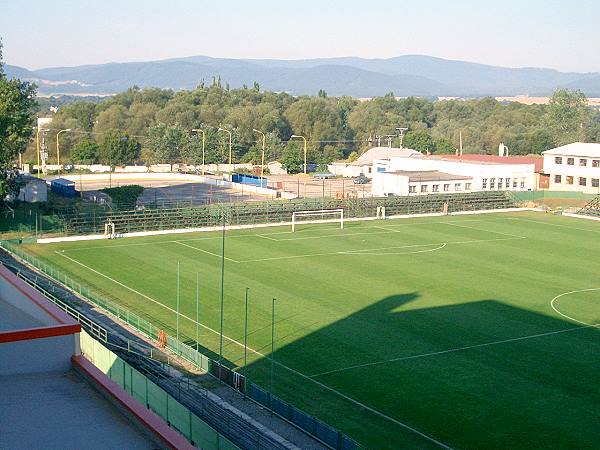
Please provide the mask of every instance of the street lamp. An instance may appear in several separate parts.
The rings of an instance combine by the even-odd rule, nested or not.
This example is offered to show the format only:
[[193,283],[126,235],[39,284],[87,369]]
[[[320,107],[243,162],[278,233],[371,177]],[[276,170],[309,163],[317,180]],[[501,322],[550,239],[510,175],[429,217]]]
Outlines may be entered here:
[[299,138],[303,139],[304,147],[304,173],[306,176],[307,172],[307,141],[305,137],[300,135],[292,135],[290,138],[290,139],[295,138]]
[[38,126],[37,125],[36,138],[37,159],[37,175],[38,179],[40,177],[41,165],[41,151],[39,138],[40,132],[46,132],[50,130],[46,129],[43,129]]
[[61,174],[60,155],[59,138],[60,134],[65,132],[69,132],[72,130],[70,129],[63,129],[58,132],[56,136],[57,157],[57,162],[59,174],[59,177]]
[[218,130],[219,131],[223,131],[229,134],[229,162],[230,170],[232,170],[232,132],[229,130],[219,127]]
[[190,131],[198,133],[202,133],[202,165],[201,174],[204,175],[205,155],[205,134],[204,130],[200,129],[193,129]]
[[256,133],[259,133],[262,137],[262,150],[261,167],[261,171],[260,175],[262,179],[264,171],[264,166],[265,148],[266,138],[265,134],[261,131],[256,129],[251,130]]

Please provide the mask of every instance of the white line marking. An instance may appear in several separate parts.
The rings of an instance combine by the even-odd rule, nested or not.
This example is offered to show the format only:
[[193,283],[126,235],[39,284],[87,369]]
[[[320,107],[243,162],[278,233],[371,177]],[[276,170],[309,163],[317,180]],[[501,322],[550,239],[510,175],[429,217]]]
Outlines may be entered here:
[[[183,242],[178,241],[174,241],[172,242],[204,253],[214,256],[221,259],[221,255],[216,253],[210,252],[206,250],[186,244]],[[224,257],[224,259],[235,263],[239,263],[240,262],[236,260],[228,257]]]
[[561,297],[576,293],[583,292],[587,292],[600,290],[600,288],[587,288],[589,289],[584,289],[569,291],[558,295],[551,300],[550,304],[553,310],[560,315],[570,320],[584,325],[591,326],[597,326],[599,325],[594,325],[578,320],[567,315],[558,310],[556,306],[555,307],[555,302]]
[[512,234],[500,232],[492,230],[488,230],[480,228],[468,226],[466,225],[460,225],[456,223],[450,222],[446,222],[445,224],[452,226],[470,229],[484,232],[489,233],[493,233],[510,237],[519,238],[526,238],[523,236],[519,236]]
[[[413,428],[408,425],[358,401],[353,398],[310,377],[275,360],[275,364],[307,380],[311,381],[317,385],[378,416],[414,433],[431,442],[445,449],[452,449],[449,446]],[[102,273],[56,250],[55,253],[105,278],[139,295],[176,314],[177,311],[159,302]],[[180,313],[180,316],[218,335],[221,333]],[[243,348],[243,344],[223,334],[223,338]],[[266,355],[248,346],[247,349],[254,353],[270,360]]]
[[309,376],[312,377],[316,377],[341,372],[358,368],[368,367],[372,366],[385,364],[393,362],[397,362],[422,358],[441,355],[473,349],[513,342],[559,334],[566,333],[599,326],[599,325],[586,324],[586,325],[578,327],[573,327],[566,329],[526,336],[489,342],[456,348],[433,352],[409,356],[394,358],[386,360],[349,366],[343,368],[317,373]]
[[596,233],[600,233],[600,230],[596,230],[581,228],[547,222],[534,220],[530,219],[526,219],[514,217],[508,217],[507,220],[514,220],[523,221],[540,224],[544,225],[548,225],[552,226],[565,228],[570,229],[583,231]]
[[255,235],[260,238],[261,238],[273,241],[278,241],[278,239],[272,238],[266,235],[260,234]]
[[347,252],[344,254],[351,255],[373,255],[377,256],[396,255],[412,254],[423,253],[431,252],[443,249],[448,243],[444,243],[440,246],[436,247],[432,249],[413,251],[407,252],[365,252],[360,250]]
[[[289,255],[256,259],[244,260],[237,261],[241,263],[260,262],[311,257],[322,256],[329,256],[350,255],[359,254],[356,252],[376,252],[380,250],[389,250],[406,248],[432,246],[437,245],[464,244],[481,243],[513,240],[520,239],[525,239],[525,237],[515,236],[516,237],[499,238],[493,239],[473,240],[449,242],[444,243],[442,242],[437,243],[419,244],[399,246],[393,246],[374,248],[349,250],[333,252],[296,255]],[[391,255],[395,253],[387,253]],[[385,255],[385,252],[380,254]]]

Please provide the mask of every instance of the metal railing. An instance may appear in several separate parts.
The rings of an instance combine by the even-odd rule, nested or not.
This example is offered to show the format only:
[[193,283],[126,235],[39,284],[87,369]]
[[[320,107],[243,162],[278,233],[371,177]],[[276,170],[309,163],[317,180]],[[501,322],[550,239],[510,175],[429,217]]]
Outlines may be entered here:
[[[361,448],[358,443],[340,431],[315,417],[286,402],[254,383],[248,380],[242,375],[210,358],[189,345],[169,335],[167,337],[166,348],[183,359],[234,389],[245,394],[248,398],[299,429],[331,448],[338,450],[352,450]],[[144,336],[158,342],[160,329],[138,315],[112,301],[106,299],[100,294],[95,292],[88,287],[74,280],[66,274],[30,255],[8,241],[0,241],[0,246],[10,253],[74,292],[108,314],[131,327]],[[149,355],[140,355],[147,358]]]

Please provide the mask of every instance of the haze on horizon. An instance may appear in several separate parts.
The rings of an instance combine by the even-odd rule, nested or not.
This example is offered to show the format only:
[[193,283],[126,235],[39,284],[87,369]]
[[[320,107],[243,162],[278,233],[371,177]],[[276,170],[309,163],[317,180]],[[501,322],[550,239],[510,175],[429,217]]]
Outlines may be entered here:
[[114,62],[144,61],[196,55],[230,58],[260,58],[295,59],[352,56],[368,58],[386,58],[408,54],[420,54],[508,67],[544,67],[573,72],[600,72],[600,60],[594,56],[600,42],[596,29],[600,16],[600,2],[592,0],[507,0],[500,2],[468,0],[419,2],[415,0],[375,0],[369,3],[353,0],[322,2],[314,0],[282,2],[266,0],[251,3],[237,0],[219,2],[183,0],[157,1],[131,0],[122,5],[118,0],[92,1],[56,0],[51,3],[39,0],[1,1],[0,36],[4,43],[4,62],[30,69]]

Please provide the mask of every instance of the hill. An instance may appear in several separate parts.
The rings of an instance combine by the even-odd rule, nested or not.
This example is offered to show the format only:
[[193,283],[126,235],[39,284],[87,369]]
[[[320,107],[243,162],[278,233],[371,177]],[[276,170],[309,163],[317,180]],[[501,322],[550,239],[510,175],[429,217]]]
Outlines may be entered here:
[[600,93],[600,74],[564,72],[541,68],[508,68],[420,55],[406,55],[387,59],[368,59],[352,57],[294,60],[256,59],[231,59],[197,56],[145,62],[115,63],[69,67],[46,68],[31,71],[21,67],[6,65],[7,75],[35,81],[41,94],[108,94],[120,92],[132,86],[191,89],[203,81],[209,83],[216,75],[233,88],[258,82],[263,89],[288,92],[295,95],[316,94],[321,88],[333,95],[347,95],[355,97],[368,97],[382,95],[392,91],[398,96],[507,96],[523,94],[547,95],[559,87],[579,88],[590,96]]

